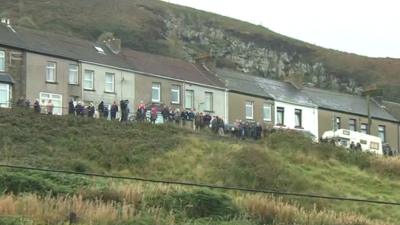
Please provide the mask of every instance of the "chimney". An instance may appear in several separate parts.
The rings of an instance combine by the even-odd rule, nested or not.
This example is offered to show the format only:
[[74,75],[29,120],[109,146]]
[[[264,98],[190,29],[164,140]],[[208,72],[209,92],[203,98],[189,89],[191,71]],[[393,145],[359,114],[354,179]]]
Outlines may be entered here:
[[10,19],[6,19],[6,24],[9,25],[10,25]]

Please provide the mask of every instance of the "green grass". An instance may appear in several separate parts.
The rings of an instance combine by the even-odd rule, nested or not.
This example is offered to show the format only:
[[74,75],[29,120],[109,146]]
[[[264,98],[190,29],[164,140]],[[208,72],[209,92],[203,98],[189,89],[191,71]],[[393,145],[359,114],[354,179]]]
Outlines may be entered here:
[[[272,134],[260,141],[240,141],[227,137],[215,137],[208,132],[200,133],[167,125],[153,126],[146,124],[122,124],[115,122],[72,117],[62,117],[39,115],[24,111],[14,110],[0,110],[0,147],[1,163],[110,174],[195,182],[262,189],[274,189],[286,191],[400,202],[400,189],[399,173],[391,167],[382,168],[382,159],[387,166],[396,162],[361,153],[353,153],[325,144],[313,144],[307,139],[294,133],[279,132]],[[90,199],[97,199],[93,196],[106,195],[111,199],[117,198],[107,188],[107,181],[74,176],[62,176],[50,173],[24,172],[12,170],[0,170],[0,192],[19,194],[26,192],[35,193],[45,196],[50,193],[54,196],[77,193],[82,189],[95,186],[99,191],[92,193]],[[382,206],[370,204],[286,197],[282,200],[295,204],[299,204],[306,210],[323,209],[360,214],[372,219],[378,219],[395,223],[400,220],[400,212],[396,206]],[[190,199],[194,198],[200,204],[203,193],[198,193],[189,188],[185,191],[152,200],[154,207],[160,207],[173,214],[181,210],[179,203],[186,202],[185,205],[193,205]],[[193,224],[203,224],[193,212],[188,211],[177,217],[192,220]],[[205,194],[211,198],[224,199],[220,191]],[[227,191],[228,200],[242,194]],[[217,202],[216,207],[228,208],[226,204]],[[242,220],[234,216],[222,221]],[[234,215],[243,215],[232,208]],[[196,210],[207,214],[209,209]],[[231,213],[221,213],[227,216]]]

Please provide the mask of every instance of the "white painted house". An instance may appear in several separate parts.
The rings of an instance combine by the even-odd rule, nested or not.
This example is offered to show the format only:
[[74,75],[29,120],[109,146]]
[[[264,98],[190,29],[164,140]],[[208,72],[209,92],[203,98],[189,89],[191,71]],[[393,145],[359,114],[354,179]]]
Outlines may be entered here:
[[263,89],[265,94],[267,94],[274,99],[274,113],[275,111],[274,125],[283,128],[303,130],[312,133],[315,137],[319,137],[318,130],[318,107],[303,93],[290,83],[272,80],[259,77],[255,77],[256,83],[259,87]]

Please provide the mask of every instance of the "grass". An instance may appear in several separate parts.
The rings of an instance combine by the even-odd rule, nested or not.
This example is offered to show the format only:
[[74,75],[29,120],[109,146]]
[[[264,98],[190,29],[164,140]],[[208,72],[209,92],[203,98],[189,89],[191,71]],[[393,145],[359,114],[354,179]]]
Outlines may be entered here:
[[[105,0],[72,0],[68,1],[56,0],[19,0],[17,5],[13,0],[3,0],[0,15],[12,18],[13,24],[67,35],[95,41],[100,35],[106,32],[111,32],[121,39],[123,46],[139,50],[177,57],[183,57],[182,50],[184,46],[190,46],[194,44],[181,39],[175,34],[167,35],[167,28],[163,20],[172,16],[183,19],[187,27],[195,28],[204,25],[208,27],[221,29],[227,35],[238,38],[245,42],[254,42],[256,46],[271,49],[280,52],[285,52],[294,57],[294,63],[301,61],[309,64],[322,63],[329,74],[333,74],[340,80],[351,78],[359,84],[364,86],[375,84],[383,88],[385,97],[392,100],[396,101],[400,95],[398,88],[400,84],[398,77],[400,70],[400,63],[399,59],[381,58],[370,58],[324,48],[313,45],[278,34],[266,28],[248,23],[210,13],[170,4],[156,0],[120,0],[116,2],[112,2]],[[196,44],[197,48],[193,48],[197,54],[208,53],[211,46]],[[235,66],[226,58],[217,60],[221,64]],[[228,46],[229,42],[218,43],[209,40],[217,46]]]
[[[385,158],[363,153],[351,152],[325,144],[314,144],[304,137],[289,132],[276,132],[259,141],[241,141],[227,137],[216,137],[208,132],[197,133],[169,125],[153,126],[146,124],[125,124],[82,118],[39,115],[19,110],[0,110],[0,147],[1,163],[109,174],[165,179],[262,189],[277,189],[286,191],[400,202],[400,192],[394,191],[399,189],[399,158]],[[218,191],[136,183],[130,184],[83,177],[2,169],[0,173],[0,191],[4,193],[1,201],[14,202],[16,213],[0,213],[20,219],[31,219],[36,223],[47,221],[60,221],[68,215],[67,209],[75,201],[88,207],[80,213],[83,224],[108,224],[109,220],[90,216],[105,210],[114,222],[141,221],[146,224],[322,224],[352,224],[396,224],[400,217],[398,207],[335,201],[286,197],[280,198],[231,192],[222,193]],[[54,209],[48,219],[36,215],[45,209],[47,203]],[[22,204],[27,201],[34,201],[37,206],[32,214]],[[137,210],[125,216],[115,218],[114,210]],[[5,203],[0,206],[0,212],[5,205],[13,206]]]

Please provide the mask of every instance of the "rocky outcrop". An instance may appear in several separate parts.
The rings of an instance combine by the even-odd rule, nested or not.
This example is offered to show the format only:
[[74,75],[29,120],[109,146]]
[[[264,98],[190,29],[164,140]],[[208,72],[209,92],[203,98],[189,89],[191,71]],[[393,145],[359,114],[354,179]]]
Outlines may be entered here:
[[251,40],[245,40],[237,35],[211,23],[207,24],[188,22],[186,16],[178,16],[171,13],[163,19],[166,29],[166,38],[178,38],[182,44],[184,55],[183,57],[190,61],[194,61],[200,55],[205,53],[212,56],[218,67],[229,67],[245,73],[251,73],[270,78],[283,80],[292,76],[299,76],[303,78],[303,85],[332,89],[354,93],[360,93],[362,90],[361,86],[354,80],[345,76],[341,76],[335,75],[329,72],[322,62],[312,62],[306,59],[305,55],[295,51],[286,51],[282,49],[278,49],[274,44],[261,44]]

